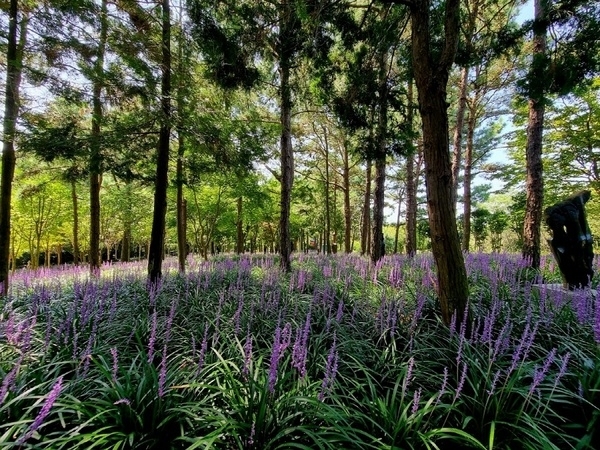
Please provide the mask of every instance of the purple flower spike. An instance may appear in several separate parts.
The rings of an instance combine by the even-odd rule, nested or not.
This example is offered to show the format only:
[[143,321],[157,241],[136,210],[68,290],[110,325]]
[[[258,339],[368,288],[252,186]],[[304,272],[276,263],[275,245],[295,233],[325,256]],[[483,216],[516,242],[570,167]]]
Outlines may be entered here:
[[548,372],[549,369],[555,359],[557,348],[553,348],[548,355],[546,359],[542,368],[536,370],[533,377],[533,381],[530,388],[529,393],[533,393],[537,387],[543,380]]
[[112,377],[114,383],[115,381],[115,384],[117,380],[118,366],[118,357],[117,348],[113,346],[110,350],[112,357],[113,362],[112,371]]
[[249,330],[248,331],[244,348],[244,366],[242,372],[243,376],[248,376],[252,360],[253,349],[252,348],[253,344],[252,340],[252,336]]
[[418,413],[420,399],[421,395],[421,388],[414,392],[413,403],[411,410],[412,415],[416,415],[417,411]]
[[17,442],[17,446],[23,445],[33,434],[42,424],[45,419],[49,414],[52,407],[56,401],[62,389],[62,385],[63,377],[61,376],[56,382],[52,388],[45,402],[37,416],[34,421],[30,426],[26,434],[21,437]]
[[334,332],[334,339],[328,355],[326,366],[325,373],[322,383],[322,388],[318,396],[318,400],[323,401],[326,395],[332,390],[335,379],[337,373],[338,363],[338,355],[336,347],[336,336]]
[[275,332],[274,339],[270,361],[269,371],[268,388],[271,393],[273,393],[277,377],[278,364],[279,362],[281,351],[281,328],[278,326]]
[[11,389],[22,362],[22,356],[8,374],[4,378],[0,390],[0,404],[3,403],[7,393]]

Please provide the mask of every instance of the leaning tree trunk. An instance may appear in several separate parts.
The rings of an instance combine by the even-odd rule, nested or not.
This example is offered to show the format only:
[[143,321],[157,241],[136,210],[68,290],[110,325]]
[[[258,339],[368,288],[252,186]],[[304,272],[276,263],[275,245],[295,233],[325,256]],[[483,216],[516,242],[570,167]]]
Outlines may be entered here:
[[460,244],[452,200],[452,175],[449,152],[447,101],[447,85],[449,72],[455,56],[458,42],[460,0],[447,0],[445,14],[445,42],[437,61],[432,56],[430,37],[430,1],[411,2],[412,34],[412,58],[422,121],[427,198],[433,256],[437,267],[438,291],[443,322],[448,325],[452,322],[452,316],[456,314],[457,324],[461,324],[464,311],[468,301],[468,283],[465,265]]
[[523,232],[523,246],[522,253],[523,257],[529,259],[532,268],[540,268],[540,241],[543,204],[543,180],[542,147],[545,105],[544,104],[544,65],[543,61],[546,51],[546,26],[541,26],[546,15],[544,0],[535,0],[534,5],[536,26],[534,26],[533,51],[533,60],[531,68],[529,100],[529,113],[527,131],[526,158],[526,208]]
[[165,219],[167,206],[168,169],[171,108],[170,98],[171,92],[171,60],[170,37],[170,9],[169,0],[162,0],[162,63],[161,68],[162,72],[161,87],[161,108],[162,116],[158,147],[155,187],[153,221],[148,259],[148,274],[151,282],[156,282],[162,275],[162,265],[165,237]]
[[369,253],[371,239],[370,238],[370,218],[371,214],[370,210],[371,194],[372,161],[369,158],[366,163],[366,173],[365,190],[362,213],[361,247],[361,256]]
[[19,105],[19,92],[22,69],[22,48],[25,43],[27,19],[22,20],[20,41],[17,43],[18,0],[11,0],[9,8],[9,27],[6,60],[7,64],[5,102],[3,126],[3,141],[2,164],[0,179],[1,186],[0,191],[0,295],[4,296],[8,293],[9,281],[10,237],[12,184],[16,162],[14,142]]

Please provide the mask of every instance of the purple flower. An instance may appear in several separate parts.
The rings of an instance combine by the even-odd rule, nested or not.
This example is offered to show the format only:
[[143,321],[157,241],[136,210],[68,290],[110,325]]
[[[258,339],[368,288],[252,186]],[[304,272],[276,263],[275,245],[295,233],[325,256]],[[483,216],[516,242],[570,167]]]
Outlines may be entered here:
[[594,332],[595,342],[599,344],[600,344],[600,299],[596,298],[595,299],[595,309],[594,328]]
[[529,393],[531,394],[543,380],[548,372],[551,365],[554,362],[556,354],[556,348],[553,348],[548,355],[546,359],[542,368],[540,369],[536,369],[534,374],[532,383],[530,387]]
[[125,404],[129,406],[131,405],[131,404],[130,400],[126,399],[125,397],[114,402],[113,405]]
[[448,379],[448,368],[444,366],[444,375],[441,387],[439,392],[437,398],[436,404],[446,392],[446,390]]
[[454,401],[455,401],[459,398],[461,393],[463,389],[466,378],[467,370],[467,366],[466,362],[463,362],[463,368],[457,389],[455,394]]
[[148,361],[150,364],[152,363],[155,349],[156,334],[157,328],[157,312],[156,307],[153,312],[152,317],[151,329],[148,347]]
[[22,358],[21,356],[15,365],[4,378],[0,390],[0,404],[3,403],[7,393],[11,389],[22,362]]
[[198,375],[201,371],[204,365],[208,342],[207,340],[208,336],[208,326],[206,326],[205,329],[203,339],[201,344],[200,353],[198,361],[197,373]]
[[244,348],[244,366],[242,372],[243,375],[246,376],[249,374],[252,357],[252,336],[249,330],[248,331]]
[[418,411],[421,394],[421,388],[419,388],[419,389],[415,391],[413,398],[413,404],[411,410],[412,415],[415,415]]
[[333,342],[328,355],[325,371],[325,374],[322,383],[322,387],[318,397],[319,401],[323,401],[326,394],[330,392],[333,386],[337,372],[338,364],[338,355],[336,347],[336,336],[334,332],[334,337]]
[[45,402],[37,416],[34,421],[29,427],[28,431],[17,441],[17,446],[21,445],[31,437],[35,431],[39,429],[43,422],[50,412],[51,409],[60,394],[62,389],[62,385],[63,377],[61,376],[56,382],[53,386]]
[[452,315],[451,320],[451,322],[449,328],[450,337],[451,337],[455,334],[456,330],[457,316],[457,311],[455,310]]
[[167,344],[165,343],[163,347],[162,357],[160,367],[159,375],[158,390],[158,394],[161,399],[165,393],[164,387],[165,388],[166,379],[167,365]]
[[499,368],[496,372],[492,381],[490,389],[487,391],[488,395],[488,396],[492,396],[494,394],[497,383],[501,374],[501,370]]
[[296,336],[292,352],[292,366],[298,370],[302,379],[306,374],[306,361],[308,349],[308,341],[311,323],[311,312],[309,309],[304,326],[303,330],[297,329]]
[[555,380],[554,386],[556,387],[558,384],[560,379],[566,374],[568,363],[570,359],[570,353],[568,353],[563,357],[562,361],[561,366]]
[[115,384],[117,380],[118,366],[118,357],[117,348],[113,346],[110,350],[112,357],[113,362],[112,371],[112,377],[114,383],[115,381]]
[[165,342],[168,342],[170,338],[171,331],[177,305],[177,301],[173,300],[170,308],[169,315],[167,319],[166,331]]
[[244,296],[242,291],[239,295],[238,302],[238,307],[233,317],[234,327],[234,332],[236,336],[238,336],[240,332],[241,324],[241,318],[243,310],[244,304]]
[[338,306],[336,317],[336,322],[340,323],[343,316],[344,303],[343,300],[340,300]]
[[271,393],[273,393],[277,377],[278,363],[279,363],[281,348],[281,328],[278,326],[275,331],[274,340],[271,354],[269,370],[268,388]]
[[407,370],[405,378],[405,384],[407,387],[410,383],[412,378],[412,374],[415,362],[414,357],[411,357],[408,362]]

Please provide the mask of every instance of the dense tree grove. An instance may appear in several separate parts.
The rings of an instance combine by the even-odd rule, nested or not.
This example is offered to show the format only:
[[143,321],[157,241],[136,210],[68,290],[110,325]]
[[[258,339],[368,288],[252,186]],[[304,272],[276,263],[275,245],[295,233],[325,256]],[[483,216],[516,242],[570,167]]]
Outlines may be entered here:
[[[4,112],[0,214],[0,282],[6,294],[10,271],[23,266],[88,263],[93,275],[102,262],[148,258],[149,279],[160,279],[165,255],[179,255],[179,270],[184,273],[187,254],[278,252],[282,269],[289,271],[293,252],[360,252],[376,263],[388,253],[432,251],[436,265],[438,293],[445,323],[466,306],[469,294],[464,263],[465,250],[522,252],[536,268],[545,248],[541,211],[565,195],[586,187],[594,194],[587,208],[600,211],[594,200],[600,192],[599,145],[599,1],[448,0],[440,2],[413,0],[331,0],[140,2],[136,0],[80,2],[57,0],[37,4],[10,0],[2,12],[2,52]],[[600,226],[593,213],[589,215],[592,231]]]

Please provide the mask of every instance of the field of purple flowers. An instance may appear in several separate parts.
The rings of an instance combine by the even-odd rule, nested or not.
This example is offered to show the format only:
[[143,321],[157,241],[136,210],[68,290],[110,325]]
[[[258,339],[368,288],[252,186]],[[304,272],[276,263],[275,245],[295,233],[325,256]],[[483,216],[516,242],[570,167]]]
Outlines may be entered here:
[[[168,269],[159,285],[147,285],[143,264],[106,265],[99,279],[89,279],[84,268],[66,267],[37,272],[23,271],[14,276],[11,294],[0,306],[0,448],[73,449],[520,449],[600,449],[600,305],[600,301],[587,291],[565,294],[536,287],[538,281],[518,256],[502,254],[472,254],[465,256],[470,280],[471,329],[443,326],[435,294],[435,273],[431,256],[387,256],[375,267],[359,256],[296,255],[291,274],[281,273],[273,256],[224,257],[205,262],[191,260],[185,276]],[[545,282],[560,282],[559,272],[549,258],[541,271]]]

